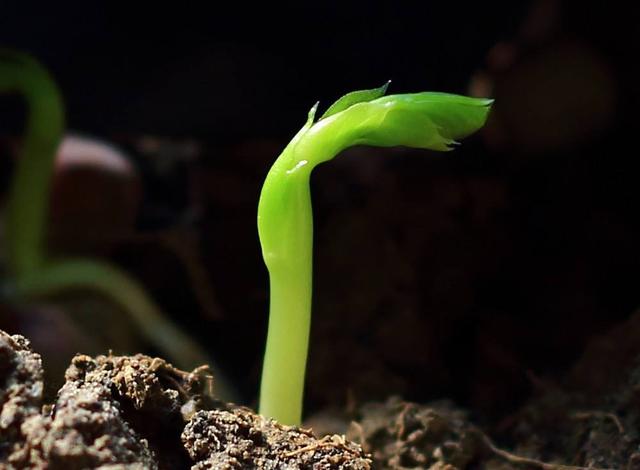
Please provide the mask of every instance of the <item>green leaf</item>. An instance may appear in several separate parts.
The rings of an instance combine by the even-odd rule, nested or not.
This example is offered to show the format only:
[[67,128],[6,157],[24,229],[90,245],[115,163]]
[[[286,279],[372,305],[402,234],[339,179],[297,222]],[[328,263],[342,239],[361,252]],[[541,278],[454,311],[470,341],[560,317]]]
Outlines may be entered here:
[[387,96],[368,103],[371,108],[366,120],[358,115],[357,121],[351,124],[355,129],[359,122],[366,122],[358,133],[360,144],[386,147],[391,146],[403,146],[443,151],[449,150],[456,144],[456,140],[468,136],[483,126],[486,120],[493,100],[433,92],[419,93]]
[[374,100],[384,95],[391,81],[387,81],[383,86],[377,88],[371,89],[354,91],[346,94],[340,98],[329,107],[321,117],[320,120],[328,117],[344,110],[355,104]]

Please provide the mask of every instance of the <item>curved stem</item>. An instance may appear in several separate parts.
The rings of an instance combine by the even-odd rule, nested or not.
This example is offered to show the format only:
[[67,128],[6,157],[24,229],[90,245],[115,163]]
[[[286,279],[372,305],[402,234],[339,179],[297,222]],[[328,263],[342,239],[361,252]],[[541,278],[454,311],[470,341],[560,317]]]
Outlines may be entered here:
[[63,134],[64,122],[62,98],[57,86],[47,71],[34,60],[25,54],[0,49],[0,92],[13,92],[21,94],[24,98],[28,109],[26,128],[10,189],[8,200],[6,224],[6,239],[8,246],[9,266],[12,272],[18,276],[31,272],[43,264],[45,259],[45,249],[46,223],[49,201],[49,195],[55,155]]
[[282,201],[292,205],[291,211],[299,216],[291,220],[297,226],[290,229],[295,236],[282,241],[296,254],[295,258],[287,260],[277,258],[275,254],[265,256],[265,260],[269,258],[270,299],[268,331],[261,384],[259,412],[264,416],[272,417],[285,424],[297,424],[301,422],[304,381],[311,321],[312,275],[312,240],[313,224],[311,210],[311,200],[308,181],[308,174],[301,174],[290,181],[294,184],[286,185]]
[[313,226],[309,180],[312,169],[320,163],[330,160],[346,148],[361,144],[386,147],[399,145],[445,151],[450,150],[456,139],[470,134],[482,126],[486,119],[491,101],[438,93],[421,93],[378,97],[387,87],[349,94],[334,104],[320,121],[314,123],[315,107],[310,112],[307,122],[274,163],[267,176],[261,192],[258,210],[258,227],[264,260],[269,272],[270,286],[270,313],[260,395],[260,413],[286,424],[299,424],[301,420],[304,384],[311,318]]

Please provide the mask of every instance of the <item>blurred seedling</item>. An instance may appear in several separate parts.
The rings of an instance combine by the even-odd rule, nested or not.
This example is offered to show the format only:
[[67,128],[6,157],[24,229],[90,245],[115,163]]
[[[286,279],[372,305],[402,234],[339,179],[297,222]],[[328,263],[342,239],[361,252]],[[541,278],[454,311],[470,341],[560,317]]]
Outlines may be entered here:
[[[47,220],[55,156],[62,139],[65,126],[62,97],[58,88],[47,70],[27,54],[10,50],[0,50],[0,93],[15,93],[23,97],[27,108],[27,121],[9,189],[4,218],[6,269],[7,277],[4,281],[4,292],[12,301],[22,302],[41,297],[47,297],[70,291],[87,290],[107,297],[129,315],[143,336],[179,366],[188,369],[203,364],[213,364],[205,351],[184,332],[178,328],[150,297],[140,283],[118,267],[106,261],[90,258],[70,258],[52,259],[46,253]],[[223,374],[213,366],[216,379],[216,394],[223,399],[233,399],[232,387],[224,380]]]

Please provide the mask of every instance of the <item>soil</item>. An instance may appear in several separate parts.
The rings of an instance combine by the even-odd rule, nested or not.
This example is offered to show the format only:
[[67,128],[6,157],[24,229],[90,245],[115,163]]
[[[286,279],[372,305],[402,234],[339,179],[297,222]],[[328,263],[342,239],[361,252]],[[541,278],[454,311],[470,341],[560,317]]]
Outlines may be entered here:
[[[586,469],[640,469],[640,347],[636,338],[640,327],[640,311],[625,322],[593,341],[562,384],[554,384],[531,378],[536,383],[537,393],[520,410],[493,423],[487,423],[481,428],[469,421],[468,412],[445,402],[438,402],[423,406],[393,398],[384,403],[366,404],[357,409],[346,436],[361,444],[365,452],[370,452],[377,468],[481,469],[530,469],[553,470]],[[509,451],[496,445],[492,438],[504,445]]]
[[[65,381],[52,405],[43,403],[43,362],[24,337],[0,332],[0,468],[69,469],[101,468],[106,469],[420,469],[443,470],[482,469],[496,470],[525,469],[559,470],[580,469],[640,469],[640,361],[640,347],[633,333],[640,330],[640,313],[593,342],[562,384],[537,383],[539,393],[518,411],[497,423],[473,424],[468,412],[446,401],[420,405],[393,397],[384,402],[357,404],[329,419],[329,413],[312,418],[314,430],[285,426],[257,415],[249,409],[215,400],[215,383],[205,366],[185,373],[161,359],[144,356],[75,356],[66,372]],[[323,434],[323,429],[339,430],[339,434]]]
[[63,384],[53,405],[44,405],[42,397],[43,387],[41,358],[30,349],[29,340],[17,335],[12,336],[0,331],[0,468],[15,469],[175,469],[280,469],[344,469],[365,470],[371,468],[371,463],[360,447],[341,436],[331,436],[319,439],[308,430],[284,426],[255,414],[247,409],[215,402],[211,394],[212,379],[204,367],[188,373],[176,369],[161,359],[140,355],[130,357],[77,355],[67,370]]

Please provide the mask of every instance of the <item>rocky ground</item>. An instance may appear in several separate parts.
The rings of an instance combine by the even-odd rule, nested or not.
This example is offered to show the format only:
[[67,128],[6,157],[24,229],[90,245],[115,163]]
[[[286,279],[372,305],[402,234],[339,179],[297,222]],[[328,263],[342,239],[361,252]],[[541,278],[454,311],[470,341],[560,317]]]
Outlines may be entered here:
[[185,373],[161,359],[144,356],[75,356],[65,374],[65,381],[52,404],[43,403],[43,370],[40,356],[32,350],[26,337],[0,332],[0,468],[15,469],[301,469],[416,469],[449,470],[476,469],[506,470],[513,469],[572,470],[583,469],[640,469],[640,436],[638,346],[633,340],[640,318],[639,314],[593,343],[562,385],[539,384],[539,394],[512,416],[484,428],[472,423],[467,412],[446,401],[420,405],[393,398],[384,402],[359,404],[329,419],[321,413],[309,421],[314,430],[285,426],[257,415],[250,410],[215,400],[215,381],[205,366]]

